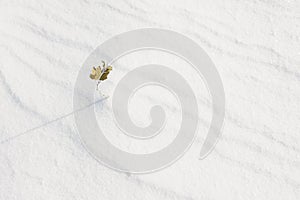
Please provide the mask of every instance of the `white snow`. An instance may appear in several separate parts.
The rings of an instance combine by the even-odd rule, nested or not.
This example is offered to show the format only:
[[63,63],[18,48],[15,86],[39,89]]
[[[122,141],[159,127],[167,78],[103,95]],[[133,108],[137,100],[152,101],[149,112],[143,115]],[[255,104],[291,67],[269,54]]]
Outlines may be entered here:
[[[270,1],[244,1],[232,0],[226,1],[178,0],[156,1],[145,0],[137,1],[85,1],[35,1],[1,0],[0,5],[0,200],[23,199],[237,199],[300,199],[300,0]],[[145,27],[165,28],[179,32],[191,38],[205,50],[214,62],[222,79],[226,96],[226,116],[222,137],[211,154],[205,160],[198,160],[199,153],[209,125],[211,114],[210,99],[203,82],[187,65],[187,70],[181,71],[189,82],[197,95],[200,113],[200,123],[196,141],[183,157],[171,166],[155,173],[143,175],[130,175],[114,171],[102,165],[92,158],[81,144],[72,115],[65,115],[72,112],[72,97],[74,83],[82,63],[97,46],[114,35],[127,31]],[[156,151],[171,141],[180,121],[180,110],[175,97],[163,89],[149,86],[144,88],[133,96],[130,106],[130,114],[135,124],[143,126],[149,123],[148,113],[151,105],[162,104],[169,118],[162,136],[146,141],[137,142],[117,132],[110,111],[110,98],[104,103],[102,108],[96,107],[98,121],[103,124],[106,136],[116,146],[129,152],[142,153]],[[103,93],[111,95],[116,82],[130,69],[143,64],[152,63],[168,65],[179,71],[185,63],[161,52],[146,51],[131,54],[117,61],[116,66],[120,69],[114,69],[107,82],[103,82]]]

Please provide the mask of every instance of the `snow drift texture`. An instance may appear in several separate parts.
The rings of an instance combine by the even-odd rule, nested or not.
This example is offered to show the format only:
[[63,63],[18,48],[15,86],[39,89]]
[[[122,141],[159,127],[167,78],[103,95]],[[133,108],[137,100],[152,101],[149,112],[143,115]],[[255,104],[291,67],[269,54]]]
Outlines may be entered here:
[[[0,200],[21,199],[235,199],[300,199],[300,193],[300,40],[300,1],[239,1],[235,0],[225,1],[178,1],[85,1],[11,1],[1,0],[0,5],[0,195]],[[197,137],[193,145],[179,161],[167,168],[155,173],[143,175],[132,175],[116,172],[97,162],[83,147],[78,136],[72,114],[72,96],[74,83],[81,65],[94,48],[112,36],[130,30],[145,27],[167,28],[184,34],[203,47],[215,64],[223,81],[226,97],[226,115],[223,134],[214,151],[204,160],[198,159],[200,149],[208,129],[211,115],[209,95],[202,80],[195,76],[186,63],[161,52],[137,52],[120,59],[116,64],[119,68],[113,70],[107,82],[101,86],[104,94],[111,95],[116,82],[131,69],[142,64],[153,63],[171,65],[183,74],[198,94],[199,110],[201,114]],[[129,152],[142,153],[157,151],[173,139],[180,122],[180,110],[175,97],[160,87],[149,86],[138,92],[132,97],[130,114],[137,125],[143,126],[149,123],[149,108],[156,104],[163,104],[168,117],[165,134],[151,141],[139,141],[128,139],[122,134],[117,132],[111,115],[110,98],[95,107],[98,120],[110,141],[115,145]]]

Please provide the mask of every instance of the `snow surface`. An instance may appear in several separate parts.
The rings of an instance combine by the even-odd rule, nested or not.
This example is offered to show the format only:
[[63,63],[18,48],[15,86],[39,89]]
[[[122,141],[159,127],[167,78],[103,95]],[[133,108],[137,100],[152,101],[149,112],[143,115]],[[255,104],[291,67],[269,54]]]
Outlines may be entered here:
[[[274,1],[259,1],[219,0],[213,1],[181,0],[155,1],[146,0],[136,1],[71,1],[28,1],[0,0],[0,157],[0,200],[22,199],[183,199],[300,199],[300,23],[300,0]],[[208,54],[216,65],[224,85],[226,97],[226,117],[222,136],[213,152],[204,160],[197,159],[209,125],[211,114],[210,99],[202,80],[189,69],[181,71],[197,93],[201,113],[198,137],[190,149],[181,159],[171,166],[158,172],[144,175],[134,175],[117,172],[106,167],[94,160],[81,144],[72,115],[72,96],[74,83],[82,63],[97,46],[114,35],[127,31],[146,27],[152,27],[169,29],[182,33],[197,42]],[[126,151],[143,153],[156,151],[173,140],[180,118],[180,111],[175,97],[161,88],[148,86],[136,93],[132,99],[130,113],[132,119],[137,125],[146,126],[149,122],[148,110],[155,104],[162,104],[169,118],[164,135],[149,141],[136,141],[125,137],[114,129],[110,109],[110,99],[96,108],[98,122],[103,124],[106,136],[113,144]],[[144,51],[131,54],[119,60],[108,81],[103,86],[103,93],[111,94],[116,83],[130,68],[149,63],[171,65],[178,70],[186,64],[170,55],[152,51]]]

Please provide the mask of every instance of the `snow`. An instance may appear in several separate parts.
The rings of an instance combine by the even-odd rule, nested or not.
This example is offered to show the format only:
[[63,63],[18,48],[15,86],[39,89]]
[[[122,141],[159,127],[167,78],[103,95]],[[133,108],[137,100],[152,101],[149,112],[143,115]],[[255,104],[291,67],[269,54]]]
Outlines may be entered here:
[[[200,1],[196,0],[138,1],[70,1],[10,1],[2,0],[0,4],[0,101],[0,200],[17,199],[252,199],[300,199],[300,193],[300,100],[300,2],[296,0],[274,1]],[[199,153],[207,133],[211,117],[211,107],[209,94],[202,79],[183,61],[171,55],[157,51],[147,51],[135,52],[118,60],[107,81],[101,85],[104,94],[112,95],[114,86],[131,69],[145,64],[154,63],[172,67],[184,75],[196,94],[200,113],[197,137],[190,149],[174,164],[157,172],[142,175],[128,174],[115,171],[96,161],[84,148],[78,135],[73,115],[73,90],[77,75],[83,63],[93,50],[104,41],[120,33],[144,27],[151,27],[169,29],[183,34],[192,39],[204,49],[213,61],[222,79],[226,97],[226,115],[222,136],[213,151],[203,160],[199,160]],[[169,92],[156,86],[148,86],[135,93],[129,105],[129,113],[134,123],[140,126],[149,125],[149,109],[158,103],[164,107],[168,120],[161,135],[149,140],[136,141],[119,132],[114,123],[109,98],[95,108],[99,124],[103,124],[105,135],[112,144],[125,151],[136,153],[145,153],[155,151],[170,143],[174,137],[180,121],[180,109],[176,98]]]

